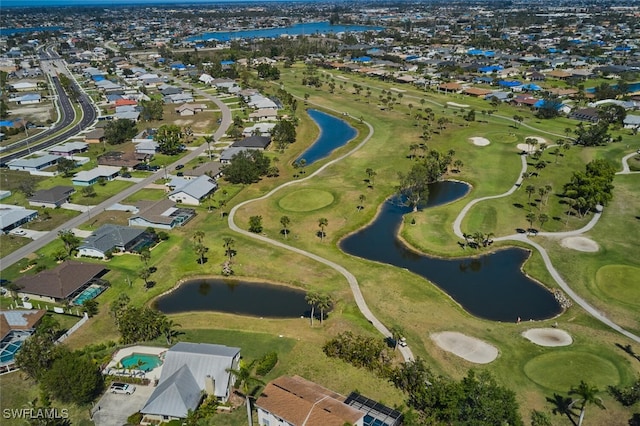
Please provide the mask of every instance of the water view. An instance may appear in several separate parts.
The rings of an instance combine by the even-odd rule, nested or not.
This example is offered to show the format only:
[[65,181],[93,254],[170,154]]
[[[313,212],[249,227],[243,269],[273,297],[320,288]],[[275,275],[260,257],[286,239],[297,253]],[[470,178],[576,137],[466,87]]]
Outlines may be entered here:
[[[476,316],[495,321],[516,322],[518,318],[539,320],[553,317],[562,311],[552,293],[525,275],[520,269],[529,256],[529,252],[519,248],[510,248],[479,256],[453,259],[444,259],[417,253],[411,250],[398,240],[397,235],[403,216],[412,210],[408,207],[400,204],[395,197],[386,201],[378,215],[372,223],[364,229],[344,239],[340,244],[340,248],[348,254],[406,269],[419,275],[432,282],[448,294],[466,310]],[[465,183],[447,181],[431,184],[427,207],[433,207],[450,202],[463,196],[468,192],[468,187]],[[467,252],[474,255],[482,252],[466,248]],[[460,255],[464,253],[460,248]]]
[[332,115],[314,109],[310,109],[306,111],[316,123],[320,129],[320,134],[317,140],[304,152],[294,161],[298,162],[304,158],[307,165],[324,158],[330,155],[333,150],[343,146],[356,136],[357,131],[346,122]]
[[358,25],[332,25],[328,22],[310,22],[308,23],[299,23],[288,27],[274,28],[218,32],[210,32],[188,38],[189,41],[215,40],[225,42],[235,39],[252,38],[274,38],[286,35],[291,36],[336,33],[348,32],[381,31],[383,27]]
[[215,311],[243,315],[273,318],[296,318],[304,315],[308,316],[309,307],[305,300],[306,292],[284,286],[265,283],[248,282],[239,280],[217,279],[194,279],[184,283],[170,293],[160,297],[155,302],[155,307],[163,313],[170,314],[194,311]]

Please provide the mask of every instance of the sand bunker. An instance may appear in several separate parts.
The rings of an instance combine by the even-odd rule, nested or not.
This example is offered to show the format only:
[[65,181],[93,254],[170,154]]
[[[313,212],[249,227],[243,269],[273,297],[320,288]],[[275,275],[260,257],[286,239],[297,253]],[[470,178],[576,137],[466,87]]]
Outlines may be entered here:
[[528,330],[522,333],[522,336],[537,345],[550,347],[567,346],[572,344],[572,338],[566,331],[553,328],[539,328]]
[[521,151],[531,153],[535,152],[536,148],[530,145],[523,143],[521,143],[516,146],[516,148]]
[[444,350],[452,353],[468,361],[479,364],[486,364],[491,362],[497,358],[498,352],[497,348],[479,339],[456,332],[442,332],[431,334],[431,338],[438,346]]
[[541,137],[535,136],[528,136],[524,139],[533,139],[537,141],[539,145],[540,144],[547,143],[547,140]]
[[584,237],[577,236],[575,237],[568,237],[561,240],[561,246],[567,248],[583,252],[598,252],[599,248],[598,244],[594,241],[588,238]]
[[488,139],[481,137],[472,137],[468,139],[475,145],[478,146],[486,146],[490,144],[490,142]]
[[469,105],[465,104],[461,104],[453,102],[447,102],[448,107],[449,106],[461,108],[469,108]]

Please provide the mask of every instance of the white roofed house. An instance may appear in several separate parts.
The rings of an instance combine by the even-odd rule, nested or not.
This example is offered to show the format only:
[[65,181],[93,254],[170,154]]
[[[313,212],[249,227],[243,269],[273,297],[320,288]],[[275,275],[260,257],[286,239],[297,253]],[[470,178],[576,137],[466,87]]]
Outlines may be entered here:
[[218,185],[213,179],[208,176],[204,175],[192,180],[184,180],[183,184],[177,185],[173,191],[169,194],[168,198],[175,202],[190,205],[200,205],[201,201],[205,199],[209,194],[215,191]]
[[244,128],[242,134],[246,137],[254,135],[265,136],[270,136],[273,129],[277,124],[272,122],[271,123],[263,122],[261,123],[257,123],[250,127]]
[[248,119],[254,121],[260,121],[277,120],[278,114],[277,109],[273,108],[266,108],[262,109],[259,109],[249,114]]
[[90,186],[98,182],[102,178],[108,181],[115,179],[118,175],[121,169],[119,167],[111,166],[99,166],[91,170],[86,171],[82,171],[78,173],[73,177],[72,182],[74,185],[81,186]]
[[12,160],[7,163],[9,170],[18,170],[27,171],[31,173],[35,173],[52,166],[56,165],[60,157],[55,155],[48,154],[38,157]]
[[164,199],[159,201],[152,201],[142,200],[135,204],[138,209],[138,213],[129,218],[129,225],[141,227],[145,228],[150,227],[160,229],[165,229],[169,230],[178,226],[182,226],[195,216],[195,210],[190,208],[177,208],[174,202],[168,199]]
[[142,424],[155,424],[172,420],[186,418],[190,410],[195,411],[200,404],[205,394],[209,396],[214,396],[219,402],[226,402],[231,394],[236,379],[228,370],[238,368],[240,359],[240,348],[214,344],[180,342],[166,352],[159,383],[140,411],[143,415]]

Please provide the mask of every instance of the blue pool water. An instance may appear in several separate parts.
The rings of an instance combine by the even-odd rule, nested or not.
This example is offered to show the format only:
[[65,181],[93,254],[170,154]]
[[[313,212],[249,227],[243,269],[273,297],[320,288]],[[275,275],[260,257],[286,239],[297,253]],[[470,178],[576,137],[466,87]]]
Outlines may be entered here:
[[154,369],[162,364],[162,360],[156,355],[148,354],[134,353],[122,359],[121,362],[122,366],[126,368],[131,368],[144,371],[149,371]]
[[79,306],[83,304],[87,300],[93,299],[103,292],[105,290],[101,287],[92,287],[94,286],[86,288],[82,293],[80,293],[73,302],[74,304]]
[[[639,91],[640,91],[640,82],[635,82],[637,83],[629,83],[628,86],[628,93],[633,93]],[[590,93],[595,93],[596,89],[595,87],[585,88],[585,92]],[[618,85],[613,85],[611,87],[616,90],[617,86]]]
[[5,346],[1,348],[0,353],[0,365],[10,364],[14,361],[15,355],[21,347],[23,342],[21,339],[17,341],[13,341],[9,343]]
[[298,162],[303,158],[307,165],[329,156],[332,151],[343,146],[356,136],[357,131],[345,121],[326,113],[312,109],[308,109],[308,114],[316,123],[320,129],[320,134],[317,140],[304,152],[294,161]]

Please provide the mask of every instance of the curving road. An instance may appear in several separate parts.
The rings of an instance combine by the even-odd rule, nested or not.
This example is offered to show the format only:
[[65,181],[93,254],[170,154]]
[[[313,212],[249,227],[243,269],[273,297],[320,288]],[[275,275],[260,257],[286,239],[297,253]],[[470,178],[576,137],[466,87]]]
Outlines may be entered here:
[[[573,301],[584,309],[589,314],[604,324],[636,342],[640,343],[640,337],[626,330],[605,316],[605,314],[597,310],[575,292],[562,277],[553,265],[547,251],[539,244],[533,241],[526,234],[514,234],[492,239],[495,241],[519,241],[528,244],[536,249],[541,255],[547,269],[558,285]],[[460,238],[464,238],[460,227],[462,221],[470,209],[479,202],[487,200],[505,197],[510,195],[520,187],[523,179],[522,177],[527,169],[526,155],[521,155],[522,163],[522,170],[516,182],[512,188],[502,194],[475,199],[466,204],[456,218],[453,224],[454,233]],[[598,206],[593,218],[583,227],[576,230],[561,232],[540,232],[536,235],[557,238],[561,238],[580,235],[587,232],[593,228],[602,216],[602,206]],[[629,173],[628,166],[626,160],[635,154],[635,153],[624,156],[623,163],[623,172]]]
[[[232,208],[228,217],[228,226],[232,230],[246,236],[302,255],[324,264],[332,268],[344,276],[348,282],[358,308],[368,321],[382,334],[390,339],[392,335],[389,329],[380,321],[375,316],[369,308],[360,289],[356,277],[341,265],[310,252],[286,244],[280,241],[274,240],[264,236],[247,231],[237,226],[234,221],[235,213],[241,208],[250,203],[268,198],[283,188],[308,180],[318,175],[327,168],[336,163],[351,155],[357,151],[368,142],[374,133],[373,127],[367,122],[362,121],[369,129],[369,134],[358,145],[348,152],[335,159],[330,161],[311,174],[304,178],[299,180],[286,182],[260,197],[242,202]],[[414,357],[409,347],[397,346],[406,363],[412,361]],[[331,110],[337,113],[341,113],[339,111]]]
[[[4,269],[12,265],[24,257],[40,249],[58,238],[58,232],[76,227],[89,220],[91,216],[102,212],[107,208],[125,199],[146,186],[163,177],[165,172],[162,168],[143,180],[128,188],[107,200],[95,206],[90,210],[79,215],[34,241],[24,246],[0,260],[0,270]],[[214,102],[220,109],[222,113],[222,120],[219,127],[214,134],[214,138],[218,139],[223,136],[232,122],[232,114],[228,107],[220,100],[209,94],[202,92],[203,96]],[[207,144],[202,144],[201,146],[190,152],[168,167],[175,167],[176,164],[187,162],[195,158],[207,148]]]
[[[97,111],[90,97],[84,93],[78,85],[72,80],[71,87],[78,95],[78,102],[82,110],[82,118],[78,124],[72,128],[57,135],[55,135],[72,124],[76,117],[76,113],[70,100],[61,85],[58,77],[54,75],[50,77],[54,89],[57,94],[57,101],[56,106],[59,113],[59,119],[56,125],[38,134],[11,145],[8,149],[23,148],[13,152],[0,158],[0,166],[5,166],[9,161],[26,156],[35,151],[49,147],[62,142],[79,133],[79,132],[93,124],[97,117]],[[59,66],[64,66],[64,62],[55,56],[51,59],[56,62]],[[43,67],[43,70],[48,69],[48,67]]]

